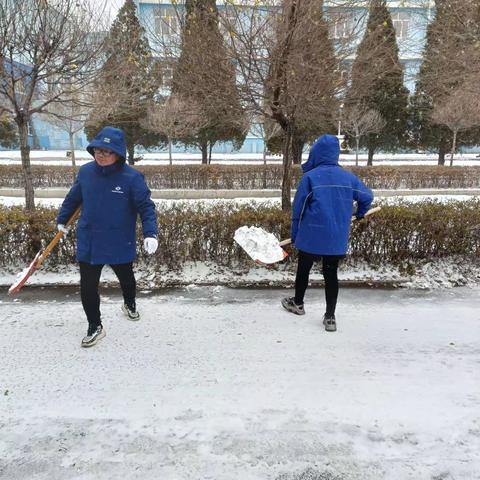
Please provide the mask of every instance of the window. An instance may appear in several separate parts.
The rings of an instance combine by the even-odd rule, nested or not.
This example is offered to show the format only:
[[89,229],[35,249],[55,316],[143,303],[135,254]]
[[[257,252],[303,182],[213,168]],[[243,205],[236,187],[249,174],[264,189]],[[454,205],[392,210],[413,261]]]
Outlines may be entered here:
[[175,10],[172,8],[157,8],[154,13],[155,23],[155,30],[156,34],[163,37],[175,35],[177,32],[177,18]]
[[352,17],[345,12],[332,12],[331,17],[331,37],[335,39],[346,39],[351,35],[352,31]]
[[397,11],[392,13],[392,17],[393,25],[396,31],[397,38],[402,39],[406,39],[408,35],[408,32],[410,20],[410,13],[401,11]]

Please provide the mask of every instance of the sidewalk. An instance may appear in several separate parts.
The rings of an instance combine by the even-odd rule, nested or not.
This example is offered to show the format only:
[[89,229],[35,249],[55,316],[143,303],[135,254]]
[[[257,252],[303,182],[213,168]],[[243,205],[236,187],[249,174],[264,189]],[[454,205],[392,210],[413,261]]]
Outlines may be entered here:
[[283,311],[278,301],[291,290],[239,290],[192,287],[152,296],[145,293],[138,299],[143,319],[135,324],[121,317],[119,293],[104,292],[102,317],[108,336],[89,351],[78,346],[86,327],[78,297],[68,292],[46,290],[32,299],[0,299],[2,334],[0,338],[0,479],[75,479],[256,480],[430,480],[435,479],[480,480],[480,349],[480,290],[462,288],[431,293],[408,291],[341,290],[338,312],[339,331],[332,334],[322,330],[323,291],[309,289],[306,300],[306,315],[300,318]]

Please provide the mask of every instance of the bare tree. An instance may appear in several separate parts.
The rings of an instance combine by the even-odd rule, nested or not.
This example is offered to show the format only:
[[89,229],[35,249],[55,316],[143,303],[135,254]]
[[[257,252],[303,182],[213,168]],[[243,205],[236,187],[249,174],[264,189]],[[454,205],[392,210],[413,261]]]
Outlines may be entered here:
[[22,2],[11,0],[0,0],[0,63],[4,66],[0,86],[0,108],[11,114],[18,128],[25,187],[26,208],[34,211],[34,192],[30,162],[30,149],[28,141],[28,130],[33,115],[49,111],[56,104],[75,103],[75,97],[84,87],[92,82],[97,71],[97,59],[103,44],[103,39],[99,32],[103,29],[101,24],[103,5],[93,8],[88,0],[63,0],[50,4],[43,0],[30,0]]
[[75,176],[76,159],[75,152],[75,138],[78,133],[84,129],[86,121],[93,107],[91,94],[84,92],[80,92],[77,88],[69,100],[62,103],[53,103],[48,109],[48,113],[42,114],[46,120],[68,134],[70,149],[70,156],[72,163],[72,168]]
[[457,145],[457,140],[459,132],[465,131],[480,126],[480,98],[478,93],[474,94],[467,88],[462,85],[451,94],[441,103],[434,106],[432,120],[434,124],[443,125],[449,128],[453,135],[450,160],[450,166],[453,166],[453,160]]
[[203,108],[194,102],[186,102],[176,96],[167,97],[165,104],[155,104],[151,105],[143,122],[143,127],[168,138],[169,154],[169,163],[173,164],[172,155],[172,145],[177,139],[196,138],[202,130],[208,127],[210,119],[205,116]]
[[284,178],[282,184],[282,209],[290,209],[291,167],[294,150],[301,151],[301,146],[322,134],[333,131],[338,108],[337,100],[346,89],[346,76],[341,74],[343,67],[354,52],[357,39],[362,30],[366,13],[363,2],[358,0],[340,0],[329,3],[326,10],[321,0],[267,0],[259,3],[249,0],[226,0],[222,20],[227,37],[230,55],[236,66],[242,101],[251,110],[251,117],[265,117],[267,126],[268,118],[282,129],[274,135],[283,141]]
[[386,123],[379,112],[354,104],[355,105],[345,107],[342,111],[343,116],[342,121],[343,130],[348,134],[348,136],[355,139],[356,151],[356,156],[355,165],[358,166],[360,141],[363,136],[373,133],[378,133],[384,128]]

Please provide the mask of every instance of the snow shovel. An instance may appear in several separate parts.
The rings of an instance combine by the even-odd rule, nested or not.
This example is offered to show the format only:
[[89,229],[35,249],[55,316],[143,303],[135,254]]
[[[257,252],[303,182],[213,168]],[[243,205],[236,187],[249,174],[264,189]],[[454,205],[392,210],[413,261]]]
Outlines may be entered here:
[[259,227],[253,227],[243,226],[235,230],[234,239],[240,246],[256,263],[267,266],[281,261],[287,257],[288,253],[281,247],[290,243],[290,239],[280,242],[274,235]]
[[[19,292],[28,279],[36,270],[40,268],[43,263],[57,244],[64,234],[63,232],[59,231],[48,245],[43,251],[39,251],[29,266],[24,269],[17,277],[16,282],[9,288],[8,293],[13,295]],[[73,214],[67,222],[66,226],[72,225],[80,215],[81,207],[79,207]]]
[[[262,229],[257,227],[248,227],[244,226],[236,230],[234,239],[257,264],[268,266],[283,260],[289,255],[282,247],[292,244],[290,238],[279,242],[273,234],[269,233]],[[366,217],[381,210],[381,207],[374,207],[366,212],[365,217]],[[356,216],[352,216],[352,222],[356,220]]]

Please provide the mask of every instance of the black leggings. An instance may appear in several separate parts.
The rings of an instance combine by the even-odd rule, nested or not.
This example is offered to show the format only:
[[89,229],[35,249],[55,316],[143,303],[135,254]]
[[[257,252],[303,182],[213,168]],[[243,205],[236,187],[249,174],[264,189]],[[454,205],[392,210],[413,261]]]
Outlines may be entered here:
[[[79,262],[80,268],[81,301],[90,326],[95,327],[101,324],[100,303],[100,298],[98,290],[101,272],[104,266],[103,264],[95,265],[83,262]],[[130,305],[135,303],[136,293],[136,283],[133,271],[133,263],[122,264],[110,265],[119,280],[125,303]]]
[[298,265],[295,284],[295,303],[302,306],[304,302],[304,297],[308,284],[310,271],[315,261],[322,260],[322,268],[325,285],[326,311],[326,316],[333,316],[335,312],[339,288],[337,271],[339,262],[345,256],[321,256],[299,251]]

